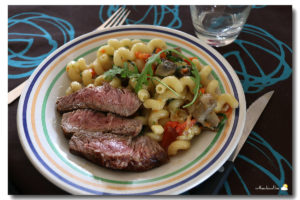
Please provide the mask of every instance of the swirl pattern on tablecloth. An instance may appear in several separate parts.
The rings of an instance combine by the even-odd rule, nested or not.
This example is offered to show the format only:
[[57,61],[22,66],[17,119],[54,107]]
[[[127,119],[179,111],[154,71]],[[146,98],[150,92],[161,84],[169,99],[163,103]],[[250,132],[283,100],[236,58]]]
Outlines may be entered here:
[[[247,34],[245,38],[249,38],[245,40],[237,38],[234,42],[237,46],[236,50],[231,51],[222,55],[230,62],[232,58],[233,59],[237,59],[239,66],[234,66],[238,75],[241,81],[245,93],[256,93],[261,91],[265,88],[273,85],[280,81],[285,80],[289,78],[292,72],[291,66],[287,62],[286,56],[292,54],[292,49],[287,45],[283,42],[279,40],[265,30],[259,27],[249,24],[245,24],[241,34]],[[270,62],[268,66],[261,66],[258,57],[260,56],[266,56],[270,57],[270,61],[278,61],[276,62]],[[247,68],[256,68],[258,73],[251,74]],[[236,69],[238,67],[240,67],[240,71]]]
[[[270,34],[268,31],[257,26],[245,24],[244,28],[241,33],[246,37],[238,37],[231,46],[231,50],[222,55],[232,64],[235,60],[239,64],[233,66],[241,81],[246,94],[257,93],[280,82],[291,78],[292,68],[290,62],[293,51],[287,44],[277,38],[280,36]],[[63,39],[63,44],[73,39],[75,35],[74,27],[66,20],[39,12],[24,12],[16,14],[8,19],[8,58],[9,70],[8,79],[15,79],[28,77],[39,64],[43,60],[51,53],[61,45],[59,37]],[[289,170],[293,170],[291,164],[281,154],[256,132],[252,132],[245,145],[264,157],[264,161],[272,162],[274,169],[263,164],[259,164],[258,161],[247,156],[240,154],[237,159],[249,165],[249,169],[254,168],[265,176],[280,189],[287,179],[286,174],[290,174]],[[179,6],[154,5],[150,5],[144,8],[136,6],[130,6],[131,13],[124,24],[145,24],[145,23],[164,26],[176,29],[184,29],[181,22],[185,16],[179,14]],[[253,189],[247,185],[250,181],[243,175],[243,171],[236,165],[231,174],[237,177],[237,181],[244,190],[245,194],[250,194]],[[99,13],[99,19],[102,23],[116,11],[121,6],[100,6]],[[41,40],[46,40],[48,47],[46,51],[37,51],[36,48]],[[227,194],[232,194],[231,190],[235,187],[234,182],[226,181],[224,185]],[[260,65],[260,56],[265,56],[269,58],[270,62],[267,66]],[[258,10],[267,6],[255,5],[252,9]],[[284,190],[279,190],[278,195],[289,194]],[[17,43],[23,48],[13,48]],[[250,73],[256,68],[256,73]],[[34,51],[34,55],[28,54]],[[21,32],[17,30],[25,30]]]
[[[285,176],[286,172],[285,170],[293,170],[292,166],[286,158],[285,158],[279,153],[262,137],[256,132],[252,131],[250,135],[247,140],[244,148],[251,149],[253,151],[257,151],[257,154],[261,154],[265,157],[265,161],[270,163],[269,168],[271,165],[273,169],[268,169],[257,162],[241,154],[238,155],[237,160],[240,159],[247,163],[253,167],[257,168],[262,174],[273,182],[277,186],[278,190],[278,195],[288,195],[288,191],[281,187],[285,186],[286,180]],[[245,193],[249,195],[251,194],[250,190],[247,185],[247,180],[244,178],[242,176],[238,170],[238,166],[235,166],[232,173],[234,173],[238,178],[244,189]],[[224,185],[227,194],[232,194],[230,184],[227,180]],[[270,172],[274,170],[276,172]]]
[[[59,41],[58,43],[59,38],[63,37],[63,44],[73,39],[75,34],[73,26],[67,21],[63,19],[38,12],[23,12],[8,18],[8,63],[9,67],[16,68],[22,68],[21,72],[16,73],[18,74],[8,74],[8,79],[17,79],[27,77],[31,75],[34,70],[46,57],[60,46]],[[48,48],[46,52],[44,50],[37,54],[33,55],[27,54],[34,48],[39,48],[39,44],[48,44]],[[18,51],[15,50],[16,45],[18,45]],[[16,30],[23,30],[23,32],[15,31]],[[44,40],[48,42],[41,42]]]
[[258,9],[266,7],[266,5],[254,5],[253,4],[252,9]]
[[[144,9],[141,9],[141,7],[133,6],[130,8],[131,12],[128,18],[126,19],[125,24],[146,24],[145,21],[147,18],[147,21],[151,20],[153,25],[157,25],[164,26],[171,28],[177,29],[181,28],[182,24],[182,22],[179,16],[179,6],[170,6],[162,5],[158,6],[154,5],[151,5]],[[99,14],[99,18],[102,23],[108,18],[117,10],[118,10],[120,6],[100,6]],[[130,17],[134,15],[134,19]],[[124,8],[127,6],[121,6]],[[139,16],[138,18],[135,16]]]

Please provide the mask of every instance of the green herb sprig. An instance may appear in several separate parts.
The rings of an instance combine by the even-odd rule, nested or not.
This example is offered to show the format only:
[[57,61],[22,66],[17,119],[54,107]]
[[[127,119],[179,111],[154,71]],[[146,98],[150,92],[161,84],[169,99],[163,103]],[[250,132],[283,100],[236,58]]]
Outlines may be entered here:
[[124,65],[123,68],[121,68],[117,66],[114,65],[113,68],[105,72],[104,75],[106,80],[111,81],[116,75],[120,75],[121,78],[128,78],[139,77],[140,75],[138,71],[137,67],[134,63],[130,63],[134,66],[134,70],[133,71],[128,68],[128,64],[129,63],[125,62],[122,64]]
[[[195,102],[198,97],[199,93],[199,90],[201,86],[200,81],[200,77],[197,69],[194,63],[187,57],[181,53],[174,49],[165,49],[151,56],[146,63],[144,68],[140,76],[138,77],[136,87],[135,85],[135,89],[136,93],[141,89],[143,84],[147,85],[148,83],[147,79],[152,77],[153,75],[152,64],[156,63],[159,64],[161,63],[160,54],[164,53],[165,52],[173,52],[177,54],[190,62],[192,67],[192,71],[191,71],[194,76],[193,79],[195,83],[195,87],[193,91],[194,92],[194,96],[192,101],[189,103],[183,106],[183,108],[189,107],[190,106]],[[175,92],[174,89],[173,92]]]
[[142,89],[142,85],[147,85],[148,83],[148,78],[151,78],[153,75],[152,64],[156,63],[159,64],[161,63],[160,55],[162,51],[160,51],[160,52],[151,56],[146,63],[144,68],[140,76],[137,80],[137,83],[135,87],[135,91],[137,94],[139,90]]

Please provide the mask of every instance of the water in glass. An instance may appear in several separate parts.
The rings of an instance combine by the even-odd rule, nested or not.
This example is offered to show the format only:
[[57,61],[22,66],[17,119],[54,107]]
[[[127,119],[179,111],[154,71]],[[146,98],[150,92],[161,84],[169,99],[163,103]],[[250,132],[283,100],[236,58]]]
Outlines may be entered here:
[[190,6],[191,14],[193,23],[197,37],[203,40],[207,43],[213,46],[219,47],[220,46],[224,46],[231,43],[236,39],[243,27],[246,21],[252,6],[198,6],[192,5],[194,6]]

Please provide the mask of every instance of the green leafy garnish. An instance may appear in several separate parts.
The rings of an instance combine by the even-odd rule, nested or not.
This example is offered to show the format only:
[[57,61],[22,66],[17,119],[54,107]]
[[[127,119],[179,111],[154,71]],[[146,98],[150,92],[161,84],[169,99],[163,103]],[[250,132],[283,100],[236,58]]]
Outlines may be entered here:
[[151,56],[146,63],[144,68],[140,76],[138,77],[136,87],[135,85],[135,89],[136,93],[141,89],[143,84],[147,85],[148,83],[148,78],[151,78],[153,75],[152,64],[156,63],[159,64],[161,63],[160,54],[166,52],[173,52],[185,59],[189,61],[191,64],[192,69],[191,72],[193,74],[194,78],[195,86],[194,91],[193,89],[194,95],[193,100],[189,103],[183,106],[183,108],[185,108],[192,105],[196,100],[198,98],[200,86],[201,86],[200,82],[200,78],[199,73],[195,65],[191,60],[181,53],[174,49],[165,49]]
[[111,81],[116,75],[120,75],[124,69],[117,66],[113,66],[113,68],[105,72],[104,75],[106,80]]
[[121,78],[125,78],[129,77],[134,73],[128,69],[128,64],[129,63],[125,62],[124,63],[123,69],[124,69],[120,74]]
[[135,63],[129,60],[127,61],[134,67],[134,71],[133,72],[137,74],[139,73],[138,69]]
[[176,62],[182,61],[182,59],[178,57],[172,55],[172,52],[168,52],[166,55],[166,58],[171,61]]
[[114,65],[113,68],[105,72],[104,75],[106,80],[111,81],[115,76],[120,75],[121,78],[127,78],[138,77],[140,75],[137,68],[135,64],[133,62],[134,70],[135,71],[131,71],[128,66],[128,63],[124,61],[123,68],[121,68],[117,66]]
[[160,53],[155,54],[148,58],[148,61],[147,61],[143,70],[141,74],[137,80],[137,83],[135,87],[135,91],[137,94],[139,90],[142,89],[142,85],[147,85],[148,83],[148,78],[151,78],[153,75],[152,64],[156,63],[159,64],[161,63],[160,55],[163,51],[158,52]]

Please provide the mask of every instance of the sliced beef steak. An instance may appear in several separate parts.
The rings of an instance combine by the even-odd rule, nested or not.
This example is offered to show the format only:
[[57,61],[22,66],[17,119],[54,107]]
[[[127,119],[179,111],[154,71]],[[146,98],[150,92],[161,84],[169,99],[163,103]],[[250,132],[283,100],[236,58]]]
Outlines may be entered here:
[[122,116],[129,116],[133,114],[137,111],[141,104],[141,103],[136,94],[126,89],[121,89],[113,88],[110,84],[106,83],[102,86],[94,87],[86,87],[70,95],[58,98],[57,103],[56,101],[57,106],[57,110],[61,113],[78,109],[83,108],[90,108],[96,110],[107,112],[110,112],[118,114]]
[[167,161],[168,159],[167,153],[164,150],[158,143],[147,136],[138,136],[133,138],[128,136],[123,136],[114,134],[106,133],[107,134],[99,133],[84,133],[76,132],[72,137],[69,142],[69,147],[71,152],[75,154],[80,155],[97,164],[108,168],[131,171],[145,171],[161,165]]
[[110,113],[106,114],[96,111],[88,109],[79,109],[74,111],[62,114],[62,119],[61,126],[64,132],[66,137],[69,138],[76,132],[95,132],[112,133],[120,135],[137,136],[140,132],[142,128],[142,123],[137,120],[120,117]]

